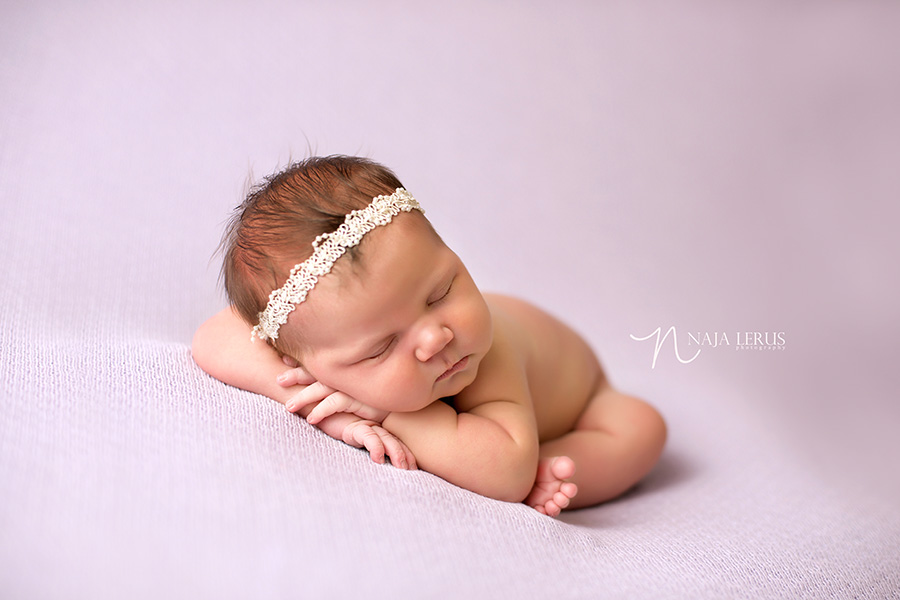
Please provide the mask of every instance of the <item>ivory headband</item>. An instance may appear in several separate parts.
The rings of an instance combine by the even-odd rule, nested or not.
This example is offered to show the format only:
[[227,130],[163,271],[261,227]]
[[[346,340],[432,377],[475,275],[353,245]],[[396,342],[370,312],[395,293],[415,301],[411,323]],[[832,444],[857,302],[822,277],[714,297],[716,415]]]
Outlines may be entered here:
[[306,300],[308,294],[316,285],[318,278],[330,272],[335,262],[350,248],[358,245],[364,236],[378,226],[386,225],[402,211],[418,210],[424,214],[424,210],[415,198],[403,188],[397,188],[393,194],[378,196],[364,209],[353,211],[346,216],[344,221],[335,232],[320,234],[313,243],[313,253],[307,260],[294,266],[286,283],[271,293],[266,307],[258,316],[260,321],[253,329],[250,339],[277,339],[280,327],[286,323],[290,314],[298,305]]

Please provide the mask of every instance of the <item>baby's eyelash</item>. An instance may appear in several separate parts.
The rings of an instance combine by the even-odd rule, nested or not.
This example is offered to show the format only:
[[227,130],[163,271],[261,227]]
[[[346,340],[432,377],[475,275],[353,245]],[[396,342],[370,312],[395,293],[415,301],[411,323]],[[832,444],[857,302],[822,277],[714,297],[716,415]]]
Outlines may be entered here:
[[383,348],[367,358],[367,360],[375,360],[384,356],[393,345],[394,341],[393,337]]
[[440,297],[433,301],[428,303],[430,306],[435,304],[445,299],[449,294],[453,286],[454,279],[451,281],[447,287],[446,291],[444,291]]

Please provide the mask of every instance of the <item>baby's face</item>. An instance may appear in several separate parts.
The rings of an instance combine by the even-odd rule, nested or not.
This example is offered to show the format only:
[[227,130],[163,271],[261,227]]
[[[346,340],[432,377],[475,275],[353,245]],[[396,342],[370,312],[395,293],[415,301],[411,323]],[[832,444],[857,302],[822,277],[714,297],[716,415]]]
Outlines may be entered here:
[[371,231],[364,239],[361,258],[352,264],[347,257],[338,260],[332,273],[322,277],[307,299],[292,314],[285,328],[299,328],[306,351],[298,359],[318,381],[379,409],[404,412],[418,410],[441,398],[455,395],[474,381],[481,361],[492,345],[492,321],[486,302],[459,258],[442,242],[420,214],[403,212],[389,224]]

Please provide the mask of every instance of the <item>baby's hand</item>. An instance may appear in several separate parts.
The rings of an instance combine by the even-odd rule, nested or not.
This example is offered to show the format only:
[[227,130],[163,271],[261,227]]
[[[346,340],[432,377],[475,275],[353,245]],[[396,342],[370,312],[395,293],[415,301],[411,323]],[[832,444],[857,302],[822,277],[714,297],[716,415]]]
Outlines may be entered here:
[[418,468],[413,454],[403,442],[375,422],[360,419],[352,421],[344,427],[342,438],[345,443],[355,447],[366,447],[373,461],[383,464],[386,453],[394,466],[403,469],[414,470]]
[[388,416],[389,412],[369,406],[343,393],[316,381],[297,393],[286,405],[289,411],[296,412],[311,404],[317,404],[306,417],[308,423],[317,424],[325,418],[338,413],[348,413],[353,414],[365,420],[372,421],[379,424]]
[[[379,425],[388,413],[381,416],[373,409],[366,408],[362,413],[381,418],[377,419],[367,419],[359,415],[347,414],[337,418],[328,416],[341,412],[353,413],[354,411],[329,410],[327,415],[318,414],[314,420],[309,420],[313,413],[307,415],[309,422],[317,425],[330,436],[358,448],[365,447],[374,462],[383,463],[386,454],[397,468],[417,470],[415,457],[404,443]],[[278,382],[284,387],[290,387],[295,385],[306,386],[287,402],[287,408],[292,412],[297,412],[316,402],[322,403],[321,395],[330,389],[325,386],[319,386],[307,395],[306,390],[317,384],[316,380],[309,374],[291,357],[285,356],[281,359],[291,369],[278,376]]]
[[295,385],[310,385],[316,381],[296,360],[289,356],[283,354],[282,360],[290,369],[280,374],[277,378],[278,383],[284,387],[289,387]]

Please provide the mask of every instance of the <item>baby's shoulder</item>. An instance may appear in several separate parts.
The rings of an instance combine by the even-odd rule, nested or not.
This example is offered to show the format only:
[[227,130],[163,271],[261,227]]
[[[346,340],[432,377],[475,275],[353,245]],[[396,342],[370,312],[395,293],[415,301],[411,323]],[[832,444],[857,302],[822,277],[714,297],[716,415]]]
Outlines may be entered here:
[[491,296],[485,298],[495,316],[495,335],[502,330],[500,337],[506,340],[506,353],[516,353],[525,373],[528,391],[542,439],[550,439],[571,428],[591,396],[602,373],[598,359],[584,338],[562,321],[549,313],[525,301],[505,296]]
[[510,297],[491,294],[484,294],[485,298],[491,313],[493,329],[491,347],[480,362],[475,381],[459,393],[455,399],[455,408],[461,412],[466,412],[486,402],[499,399],[529,403],[527,367],[531,359],[530,337],[525,330],[526,326],[523,316],[527,309],[524,302]]
[[519,348],[526,348],[531,349],[535,340],[540,340],[558,328],[560,324],[554,317],[538,307],[524,300],[510,296],[498,294],[484,294],[487,302],[495,321],[495,330],[499,330],[503,336],[513,340]]
[[504,312],[509,312],[516,313],[522,310],[536,310],[535,306],[525,300],[504,294],[492,293],[485,293],[484,297],[489,306],[492,310],[500,310]]
[[595,371],[598,363],[594,353],[582,336],[560,319],[530,303],[513,297],[498,295],[486,295],[486,299],[499,326],[495,325],[495,332],[503,330],[502,336],[511,341],[513,346],[520,352],[527,368],[532,385],[536,385],[546,377],[552,380],[558,373],[566,371],[571,365],[581,365],[589,375]]

